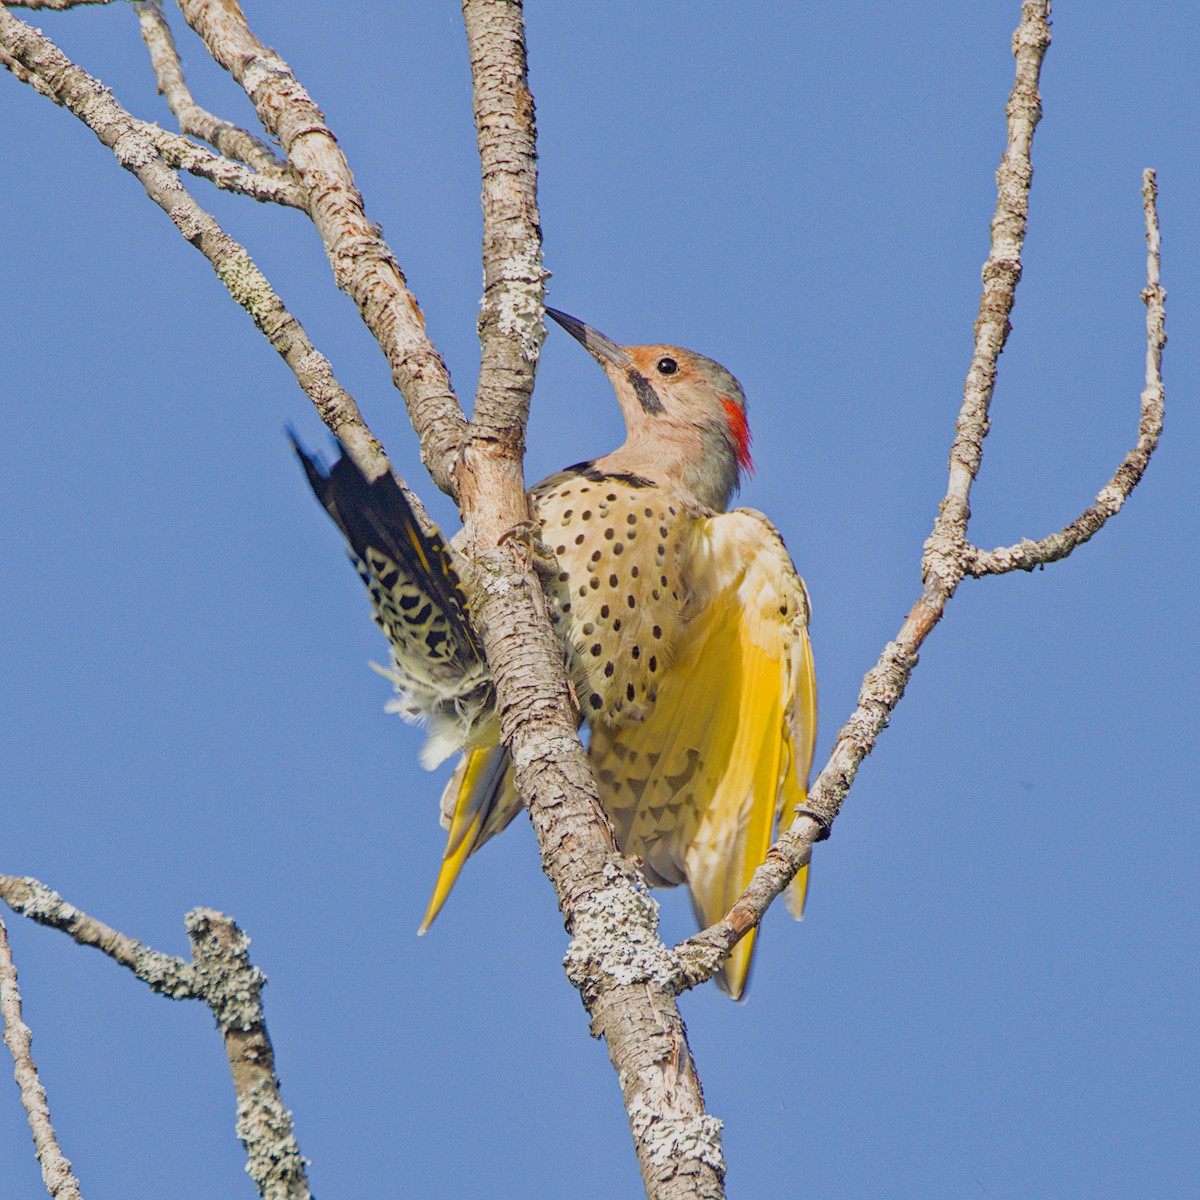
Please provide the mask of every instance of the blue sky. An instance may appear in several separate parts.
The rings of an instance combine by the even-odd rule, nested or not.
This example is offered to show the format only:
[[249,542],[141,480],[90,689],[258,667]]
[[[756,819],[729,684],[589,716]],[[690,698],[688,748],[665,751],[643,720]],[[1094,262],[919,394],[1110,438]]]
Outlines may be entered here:
[[[324,433],[290,375],[198,256],[80,123],[6,76],[1,82],[5,467],[0,483],[5,830],[0,870],[40,877],[85,910],[160,949],[186,954],[182,915],[198,903],[232,913],[252,937],[281,1075],[317,1196],[637,1195],[640,1187],[613,1072],[559,966],[567,939],[523,819],[471,863],[432,932],[414,937],[441,853],[437,778],[417,767],[420,734],[382,711],[388,687],[365,666],[386,653],[358,583],[285,442],[286,423],[319,446]],[[770,913],[747,1003],[735,1006],[709,986],[682,1001],[710,1110],[725,1120],[731,1196],[1182,1198],[1196,1193],[1198,815],[1194,804],[1197,294],[1195,6],[1175,0],[1083,5],[1062,0],[1046,65],[1026,263],[974,504],[974,538],[987,548],[1055,530],[1086,506],[1134,439],[1145,355],[1140,170],[1159,169],[1168,306],[1167,435],[1128,507],[1087,547],[1043,572],[963,584],[815,866],[806,922]],[[822,709],[819,764],[861,682],[917,594],[919,553],[942,493],[992,212],[1017,2],[835,5],[528,5],[531,76],[541,131],[541,202],[551,302],[623,342],[674,341],[721,360],[747,390],[758,471],[741,496],[778,523],[811,590]],[[464,38],[455,6],[247,2],[257,33],[289,61],[323,108],[411,282],[461,395],[470,398],[477,366],[479,188]],[[223,1052],[207,1011],[158,998],[105,958],[14,917],[8,920],[38,1058],[61,1139],[88,1197],[248,1195]],[[452,530],[454,512],[429,484],[386,370],[304,217],[188,185],[250,251],[334,365],[400,469]],[[528,478],[612,448],[621,426],[606,380],[574,342],[550,330],[529,426]],[[167,123],[130,11],[118,5],[36,20],[137,114]],[[0,1175],[12,1200],[43,1195],[15,1088],[0,1086]],[[250,108],[177,23],[186,71],[201,103],[241,121]],[[660,892],[669,939],[692,930],[685,896]]]

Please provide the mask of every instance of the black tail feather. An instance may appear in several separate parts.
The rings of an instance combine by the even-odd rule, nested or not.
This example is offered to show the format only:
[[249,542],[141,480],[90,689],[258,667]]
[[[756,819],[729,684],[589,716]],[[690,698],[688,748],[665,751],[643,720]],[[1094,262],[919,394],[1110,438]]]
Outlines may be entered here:
[[[464,593],[446,544],[439,533],[425,534],[403,492],[389,471],[373,481],[367,479],[339,441],[340,456],[329,471],[303,448],[291,429],[287,432],[316,497],[340,529],[353,552],[388,592],[402,579],[424,594],[444,617],[457,643],[480,661],[482,654],[471,622]],[[392,579],[388,568],[379,569],[381,558],[395,567],[399,575]]]

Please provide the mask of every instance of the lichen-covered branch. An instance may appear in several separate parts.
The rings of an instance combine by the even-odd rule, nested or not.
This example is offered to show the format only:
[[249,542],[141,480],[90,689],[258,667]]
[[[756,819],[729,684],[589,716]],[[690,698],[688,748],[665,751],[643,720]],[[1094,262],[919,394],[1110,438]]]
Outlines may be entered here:
[[[209,909],[195,909],[185,919],[193,962],[152,950],[76,908],[36,879],[0,875],[0,897],[16,912],[37,922],[67,932],[77,943],[96,947],[132,972],[155,991],[172,999],[199,999],[211,1009],[223,1038],[237,1099],[237,1133],[246,1150],[249,1171],[265,1200],[310,1200],[304,1161],[295,1138],[290,1113],[283,1107],[261,1000],[265,976],[248,961],[249,939],[229,917]],[[9,1003],[4,964],[6,943],[0,946],[0,1005]],[[52,1140],[43,1092],[39,1107]],[[79,1194],[65,1189],[51,1194],[71,1200]],[[13,1028],[8,1007],[4,1008],[8,1031]],[[44,1177],[48,1170],[38,1142]],[[23,1050],[28,1053],[28,1030]]]
[[1111,479],[1100,491],[1093,505],[1062,530],[1037,541],[1025,539],[1015,545],[986,552],[970,546],[967,573],[975,577],[1031,569],[1065,557],[1097,533],[1109,519],[1117,513],[1141,479],[1161,436],[1164,416],[1164,392],[1161,367],[1165,343],[1165,292],[1160,282],[1160,238],[1156,208],[1157,190],[1155,172],[1149,169],[1144,172],[1142,189],[1147,245],[1147,284],[1141,293],[1147,309],[1147,347],[1145,385],[1142,393],[1138,438],[1134,447],[1127,453]]
[[481,371],[473,418],[473,438],[492,437],[502,441],[523,434],[538,356],[545,333],[542,314],[546,273],[543,268],[537,194],[535,105],[528,85],[522,7],[516,0],[464,0],[462,7],[472,68],[474,112],[482,174],[484,293],[479,324],[482,352]]
[[183,959],[152,950],[141,943],[89,916],[64,900],[59,894],[33,878],[0,875],[0,896],[14,911],[37,923],[61,930],[80,944],[96,948],[127,968],[154,991],[174,999],[199,998],[200,992],[192,966]]
[[294,1135],[291,1113],[283,1106],[274,1066],[273,1049],[267,1032],[260,994],[267,978],[248,961],[249,939],[228,916],[202,907],[187,914],[186,923],[201,997],[213,1013],[224,1041],[237,1099],[237,1134],[246,1149],[248,1170],[264,1200],[311,1200],[305,1162]]
[[0,919],[0,1015],[4,1028],[3,1038],[13,1058],[14,1074],[31,1131],[45,1186],[53,1200],[80,1200],[81,1192],[70,1162],[62,1152],[51,1119],[47,1097],[32,1056],[32,1033],[23,1018],[17,975],[4,923]]
[[307,209],[323,241],[338,287],[350,295],[388,360],[393,381],[402,394],[421,443],[423,461],[439,487],[453,496],[457,487],[453,470],[466,424],[443,361],[425,332],[423,316],[396,260],[379,229],[365,214],[363,201],[344,156],[321,112],[283,59],[263,45],[250,30],[235,0],[180,0],[181,11],[219,65],[228,70],[250,98],[264,127],[277,137],[307,197]]
[[543,270],[536,200],[536,134],[533,99],[527,81],[522,5],[516,0],[464,0],[483,184],[485,290],[480,325],[482,360],[479,390],[459,469],[460,503],[483,583],[478,607],[485,648],[495,678],[503,734],[512,751],[518,790],[525,801],[572,940],[565,965],[591,1016],[593,1035],[604,1038],[622,1089],[647,1194],[659,1200],[723,1197],[721,1122],[705,1112],[702,1091],[675,998],[671,957],[657,934],[657,909],[632,866],[618,855],[579,741],[559,645],[547,622],[539,580],[500,540],[528,515],[521,463],[530,392],[542,337]]
[[216,148],[222,156],[245,164],[264,176],[291,181],[292,177],[287,162],[277,156],[268,144],[230,122],[216,116],[197,104],[186,84],[172,31],[162,11],[161,0],[136,0],[134,6],[143,40],[149,52],[159,91],[164,97],[170,110],[179,122],[182,133],[198,138]]
[[88,5],[101,5],[115,2],[115,0],[2,0],[4,6],[32,10],[55,11],[64,11],[77,7]]

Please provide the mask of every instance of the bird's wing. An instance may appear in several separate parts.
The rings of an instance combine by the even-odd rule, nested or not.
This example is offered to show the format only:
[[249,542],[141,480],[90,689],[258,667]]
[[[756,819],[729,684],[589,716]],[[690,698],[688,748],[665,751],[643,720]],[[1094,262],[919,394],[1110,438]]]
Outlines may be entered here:
[[442,819],[449,832],[441,866],[419,933],[427,931],[447,898],[466,859],[510,823],[522,806],[513,784],[510,756],[505,745],[497,745],[469,751],[462,756],[444,791],[442,802]]
[[[595,724],[589,750],[602,796],[624,852],[640,857],[652,883],[688,883],[698,920],[705,926],[724,916],[764,858],[777,826],[789,821],[805,797],[816,728],[816,689],[808,637],[809,598],[777,531],[764,516],[749,509],[731,513],[696,519],[694,551],[688,560],[689,603],[686,627],[675,659],[660,680],[654,705],[644,720],[620,725]],[[734,948],[718,980],[736,998],[745,988],[754,943],[753,931]],[[806,871],[791,884],[788,907],[798,916],[803,905]]]

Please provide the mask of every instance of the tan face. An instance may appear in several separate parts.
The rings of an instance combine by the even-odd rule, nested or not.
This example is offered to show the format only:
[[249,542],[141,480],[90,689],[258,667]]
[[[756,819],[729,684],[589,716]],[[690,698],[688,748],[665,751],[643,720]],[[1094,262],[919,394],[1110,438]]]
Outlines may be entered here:
[[[744,394],[736,378],[716,361],[679,347],[661,344],[622,348],[661,406],[663,412],[655,414],[653,401],[635,379],[630,380],[641,408],[652,418],[657,415],[699,427],[717,425],[727,433],[740,469],[753,470],[749,450],[750,438]],[[610,378],[620,370],[619,365],[605,363]]]

